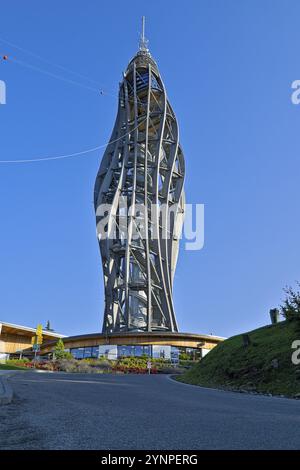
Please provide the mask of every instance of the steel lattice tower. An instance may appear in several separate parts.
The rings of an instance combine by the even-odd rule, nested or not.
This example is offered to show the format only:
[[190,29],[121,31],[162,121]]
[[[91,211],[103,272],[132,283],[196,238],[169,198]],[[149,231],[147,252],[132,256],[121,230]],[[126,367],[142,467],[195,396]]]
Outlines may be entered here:
[[[110,141],[105,152],[96,178],[94,196],[97,230],[102,260],[105,290],[105,308],[103,326],[103,332],[134,331],[178,331],[172,296],[172,288],[184,215],[184,196],[183,187],[185,170],[183,153],[179,143],[179,134],[177,120],[169,101],[157,65],[150,55],[144,33],[144,18],[143,31],[138,52],[129,64],[120,85],[117,117]],[[139,205],[144,205],[144,212],[134,212]],[[132,208],[128,213],[123,207],[124,201]],[[165,210],[150,211],[154,207]],[[103,236],[103,223],[105,233],[111,236]],[[116,232],[111,235],[113,226]],[[103,214],[103,205],[107,207]]]

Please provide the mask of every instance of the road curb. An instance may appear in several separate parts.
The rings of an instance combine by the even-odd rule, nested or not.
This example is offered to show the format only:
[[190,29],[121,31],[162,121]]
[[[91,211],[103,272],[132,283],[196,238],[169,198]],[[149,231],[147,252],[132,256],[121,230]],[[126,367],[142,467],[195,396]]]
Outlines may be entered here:
[[267,393],[258,393],[251,391],[235,389],[224,389],[220,388],[208,387],[196,384],[186,383],[188,382],[182,382],[175,379],[176,375],[168,375],[169,380],[178,384],[188,387],[196,387],[203,390],[220,392],[225,393],[230,393],[235,394],[246,395],[250,397],[285,400],[299,400],[299,398],[291,397],[293,396],[274,395]]
[[12,376],[10,375],[6,376],[0,376],[0,406],[3,405],[10,404],[13,398],[13,390],[9,383],[7,381],[7,377]]

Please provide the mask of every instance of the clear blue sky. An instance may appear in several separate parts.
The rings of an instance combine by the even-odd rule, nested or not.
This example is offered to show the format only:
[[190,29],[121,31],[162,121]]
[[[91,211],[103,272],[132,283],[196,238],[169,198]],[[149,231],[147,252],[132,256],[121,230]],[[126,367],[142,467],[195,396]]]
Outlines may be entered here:
[[[293,105],[290,100],[292,80],[300,79],[299,30],[300,5],[298,1],[236,0],[142,1],[50,0],[2,0],[0,36],[51,61],[83,74],[102,84],[114,96],[102,96],[89,89],[59,80],[9,61],[0,63],[0,78],[7,83],[7,104],[0,107],[0,159],[35,158],[79,151],[107,142],[114,123],[117,104],[116,95],[122,72],[137,49],[140,18],[143,14],[147,17],[146,33],[178,118],[187,167],[186,182],[187,202],[205,204],[205,248],[198,252],[181,251],[177,271],[174,292],[176,311],[181,331],[203,332],[227,336],[268,323],[268,309],[279,304],[283,296],[282,288],[300,278],[299,157],[300,106]],[[102,151],[74,159],[32,164],[0,165],[0,320],[33,326],[50,319],[54,328],[63,333],[72,334],[99,331],[102,323],[103,307],[102,272],[96,237],[93,204],[93,186]],[[0,53],[88,86],[94,85],[0,42]]]

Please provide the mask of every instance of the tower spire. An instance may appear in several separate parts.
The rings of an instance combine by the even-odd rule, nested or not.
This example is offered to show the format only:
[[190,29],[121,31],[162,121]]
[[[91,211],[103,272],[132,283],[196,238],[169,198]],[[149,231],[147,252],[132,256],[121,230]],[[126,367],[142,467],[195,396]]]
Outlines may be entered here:
[[142,52],[146,52],[147,53],[149,52],[148,45],[148,39],[146,39],[145,34],[145,16],[142,16],[142,32],[140,36],[139,46],[139,50]]

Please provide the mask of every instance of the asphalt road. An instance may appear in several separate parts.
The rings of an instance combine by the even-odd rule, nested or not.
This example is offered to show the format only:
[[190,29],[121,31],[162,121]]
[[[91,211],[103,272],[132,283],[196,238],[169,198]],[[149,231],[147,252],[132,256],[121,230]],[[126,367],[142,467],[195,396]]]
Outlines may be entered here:
[[0,449],[135,449],[198,449],[300,449],[300,401],[211,390],[178,383],[166,376],[120,375],[108,375],[42,374],[27,372],[18,374],[9,379],[16,393],[12,404],[0,407]]

